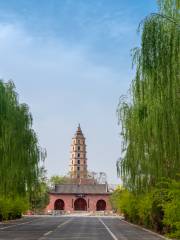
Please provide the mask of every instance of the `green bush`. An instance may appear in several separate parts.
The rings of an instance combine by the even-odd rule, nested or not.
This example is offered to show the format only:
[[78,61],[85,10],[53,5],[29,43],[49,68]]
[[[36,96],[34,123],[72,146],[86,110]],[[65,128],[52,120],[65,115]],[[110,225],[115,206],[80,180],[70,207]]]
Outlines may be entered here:
[[8,218],[8,216],[10,208],[9,200],[7,199],[0,199],[0,220],[7,220]]
[[139,224],[144,225],[147,227],[152,227],[152,210],[153,202],[153,198],[151,193],[147,193],[149,194],[143,195],[140,197],[139,198],[138,207],[139,223]]
[[4,198],[0,199],[0,220],[7,220],[19,218],[21,217],[23,212],[25,212],[28,208],[28,203],[26,199],[24,198],[15,198],[13,199]]
[[118,213],[122,213],[122,210],[120,205],[121,203],[121,194],[122,190],[120,186],[118,186],[118,187],[113,193],[111,196],[111,199],[110,199],[113,210]]
[[171,180],[167,179],[163,180],[163,181],[158,183],[156,187],[151,189],[149,192],[139,194],[131,192],[125,189],[119,188],[114,191],[111,197],[111,202],[114,209],[119,213],[123,213],[125,218],[126,219],[134,223],[136,223],[152,229],[156,231],[167,235],[176,238],[180,238],[180,181]]
[[137,202],[138,204],[138,200],[137,197],[128,191],[126,190],[120,189],[116,189],[118,190],[115,190],[111,198],[111,200],[113,208],[119,212],[124,214],[125,219],[129,220],[133,222],[138,222],[139,220]]
[[120,206],[125,215],[125,219],[126,218],[135,223],[138,223],[139,222],[138,209],[138,200],[137,196],[136,196],[129,192],[125,190],[126,191],[123,191],[121,196],[122,198],[122,200]]
[[170,230],[168,234],[169,236],[177,238],[180,238],[180,181],[177,181],[173,180],[169,183],[168,196],[168,201],[163,204],[164,216],[163,222],[168,226]]

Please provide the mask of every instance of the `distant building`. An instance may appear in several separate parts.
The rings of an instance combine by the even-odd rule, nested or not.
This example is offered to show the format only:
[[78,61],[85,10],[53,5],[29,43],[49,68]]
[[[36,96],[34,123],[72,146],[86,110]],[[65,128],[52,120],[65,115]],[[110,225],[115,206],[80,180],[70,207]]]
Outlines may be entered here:
[[92,178],[88,178],[87,162],[86,149],[85,138],[82,132],[80,125],[79,125],[74,137],[72,138],[70,162],[69,167],[69,174],[72,180],[73,184],[66,184],[56,185],[53,190],[49,192],[50,198],[50,202],[46,209],[47,212],[50,212],[54,210],[58,210],[67,212],[82,211],[111,211],[110,196],[111,193],[109,192],[107,184],[99,184]]

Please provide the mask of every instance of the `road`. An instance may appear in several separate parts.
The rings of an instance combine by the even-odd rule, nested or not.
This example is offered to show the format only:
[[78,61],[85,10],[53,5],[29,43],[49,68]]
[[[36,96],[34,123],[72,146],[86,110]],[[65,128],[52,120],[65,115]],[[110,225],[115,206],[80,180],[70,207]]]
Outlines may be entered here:
[[116,217],[87,217],[83,216],[79,217],[66,217],[64,216],[60,217],[56,217],[51,216],[47,217],[43,216],[44,217],[26,217],[22,219],[5,223],[0,223],[0,240],[161,240],[164,239],[154,234],[132,225]]

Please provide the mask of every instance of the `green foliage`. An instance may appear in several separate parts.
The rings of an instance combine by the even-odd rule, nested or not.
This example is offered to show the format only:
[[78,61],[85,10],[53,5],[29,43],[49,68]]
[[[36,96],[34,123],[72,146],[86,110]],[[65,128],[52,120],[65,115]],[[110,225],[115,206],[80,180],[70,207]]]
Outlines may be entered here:
[[121,194],[122,190],[123,190],[121,186],[118,186],[111,196],[110,200],[111,202],[112,208],[117,212],[122,213],[121,206],[120,207],[121,200],[120,202],[121,198]]
[[61,184],[65,184],[73,182],[72,181],[69,177],[65,176],[54,175],[52,176],[51,177],[49,181],[49,184],[52,189],[55,185]]
[[26,198],[20,198],[18,197],[13,199],[5,198],[1,198],[0,201],[0,221],[3,220],[9,220],[17,218],[20,218],[23,212],[25,212],[28,208],[28,202]]
[[172,237],[179,237],[180,239],[180,181],[177,181],[171,180],[168,187],[168,201],[163,204],[164,216],[163,222],[170,227],[171,230],[169,234]]
[[118,189],[114,191],[111,197],[111,200],[113,208],[119,212],[124,214],[125,218],[133,222],[138,222],[138,208],[137,206],[138,200],[135,195],[127,190],[123,189]]
[[122,127],[121,135],[123,139],[122,148],[122,158],[118,161],[117,166],[118,173],[121,177],[126,190],[115,192],[112,197],[115,208],[123,212],[126,218],[131,221],[148,227],[176,238],[180,238],[180,179],[178,174],[180,171],[180,0],[159,0],[159,13],[148,16],[140,25],[140,30],[142,31],[141,44],[140,48],[135,48],[133,54],[133,62],[136,66],[136,75],[131,87],[131,100],[128,102],[121,98],[117,111]]
[[35,191],[39,183],[40,165],[41,160],[44,160],[46,154],[39,146],[36,134],[32,128],[32,117],[26,104],[20,104],[18,100],[18,95],[15,90],[15,86],[13,82],[4,83],[1,79],[0,81],[0,194],[1,198],[0,203],[0,214],[2,219],[7,219],[20,216],[22,211],[24,211],[26,205],[23,199],[25,199]]
[[126,190],[124,190],[121,194],[122,200],[120,206],[120,207],[124,213],[125,217],[131,221],[137,223],[139,219],[138,214],[138,198],[137,198],[131,193]]
[[118,115],[122,125],[122,130],[121,132],[123,140],[122,149],[122,158],[118,163],[119,173],[126,187],[134,191],[147,191],[159,181],[162,177],[176,179],[177,174],[180,170],[180,91],[180,16],[179,7],[176,0],[161,0],[159,3],[160,9],[158,14],[152,14],[141,23],[140,28],[142,30],[141,47],[134,50],[133,61],[136,66],[136,75],[131,88],[131,97],[132,101],[129,103],[121,99],[118,109]]
[[139,200],[137,204],[138,210],[139,222],[140,224],[145,226],[148,227],[152,227],[152,216],[151,216],[153,205],[153,201],[152,194],[150,193],[145,194],[147,195],[141,195],[139,198]]
[[167,179],[169,180],[164,180],[155,187],[151,188],[149,192],[138,194],[129,191],[124,189],[118,189],[113,192],[111,199],[112,205],[114,209],[118,212],[123,213],[125,218],[130,221],[139,224],[157,231],[158,232],[166,234],[172,237],[176,237],[176,238],[180,237],[180,182],[178,181]]
[[45,171],[44,167],[41,167],[39,172],[39,176],[38,181],[35,186],[35,187],[31,193],[30,196],[30,209],[35,213],[41,213],[48,204],[49,202],[48,186],[48,182],[46,176],[46,169]]

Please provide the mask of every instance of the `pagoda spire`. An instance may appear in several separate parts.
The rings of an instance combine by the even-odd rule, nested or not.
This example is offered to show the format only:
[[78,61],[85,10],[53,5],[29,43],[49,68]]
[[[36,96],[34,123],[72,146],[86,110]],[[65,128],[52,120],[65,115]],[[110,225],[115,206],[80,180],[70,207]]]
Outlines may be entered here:
[[80,122],[78,125],[77,132],[82,132]]

